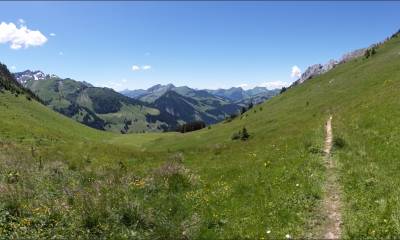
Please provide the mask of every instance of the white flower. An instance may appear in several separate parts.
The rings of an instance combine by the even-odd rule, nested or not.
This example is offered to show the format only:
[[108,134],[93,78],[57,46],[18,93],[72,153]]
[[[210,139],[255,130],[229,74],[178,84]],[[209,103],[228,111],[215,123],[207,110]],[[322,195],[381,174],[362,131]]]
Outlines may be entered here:
[[285,235],[286,239],[290,239],[292,237],[288,234]]
[[297,182],[296,187],[299,187],[299,184]]
[[269,234],[271,233],[271,230],[267,230],[266,233]]

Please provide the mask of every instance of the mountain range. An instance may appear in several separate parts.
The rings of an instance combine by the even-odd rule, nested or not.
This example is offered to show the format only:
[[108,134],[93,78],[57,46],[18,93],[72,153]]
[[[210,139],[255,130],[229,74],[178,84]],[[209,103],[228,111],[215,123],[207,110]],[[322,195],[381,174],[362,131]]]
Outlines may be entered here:
[[82,82],[67,78],[61,78],[54,74],[46,74],[38,70],[34,71],[26,70],[26,71],[14,73],[15,79],[22,85],[37,95],[43,103],[55,110],[73,119],[86,125],[97,129],[115,132],[128,133],[169,131],[174,130],[181,124],[196,121],[202,121],[206,124],[213,124],[223,120],[227,117],[238,113],[242,107],[247,107],[250,103],[257,104],[277,94],[280,90],[271,90],[261,87],[245,90],[240,87],[236,88],[212,90],[198,90],[183,86],[177,87],[172,84],[162,85],[158,84],[146,90],[125,90],[119,93],[109,88],[96,87],[86,82]]

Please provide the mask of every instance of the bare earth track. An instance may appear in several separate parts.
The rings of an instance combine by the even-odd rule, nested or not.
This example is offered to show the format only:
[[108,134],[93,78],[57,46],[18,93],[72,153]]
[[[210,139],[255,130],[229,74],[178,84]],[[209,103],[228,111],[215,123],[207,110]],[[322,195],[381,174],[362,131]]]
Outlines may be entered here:
[[324,149],[325,156],[324,159],[327,170],[327,177],[325,185],[325,194],[323,200],[323,216],[326,218],[322,226],[322,230],[320,238],[325,239],[337,239],[341,238],[341,222],[342,224],[341,211],[340,190],[339,185],[337,181],[337,171],[336,164],[334,160],[331,156],[332,142],[333,144],[332,125],[331,126],[332,119],[331,115],[326,124],[326,135]]

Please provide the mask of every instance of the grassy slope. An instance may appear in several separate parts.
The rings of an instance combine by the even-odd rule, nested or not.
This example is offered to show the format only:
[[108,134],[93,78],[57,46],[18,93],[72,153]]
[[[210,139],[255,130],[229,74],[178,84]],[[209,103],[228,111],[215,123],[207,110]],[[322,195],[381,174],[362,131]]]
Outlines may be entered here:
[[[399,156],[399,104],[397,92],[400,82],[400,41],[397,37],[379,48],[376,55],[369,59],[360,59],[341,65],[324,75],[310,80],[268,101],[229,123],[222,123],[200,131],[186,134],[159,134],[121,135],[99,132],[83,127],[32,102],[6,94],[1,94],[0,109],[0,135],[12,144],[2,144],[5,153],[18,146],[30,146],[33,142],[18,140],[38,136],[45,142],[53,138],[63,140],[44,144],[36,139],[33,143],[47,164],[42,171],[31,165],[39,158],[34,154],[16,166],[2,163],[2,175],[7,176],[13,171],[27,172],[18,183],[10,183],[7,177],[2,177],[0,189],[12,189],[13,185],[21,186],[17,192],[19,213],[11,215],[17,227],[41,217],[47,221],[52,215],[56,222],[49,228],[62,235],[80,234],[89,237],[98,234],[109,237],[180,238],[282,238],[287,234],[296,237],[309,236],[312,220],[317,218],[324,170],[321,156],[317,150],[322,148],[324,124],[329,114],[333,114],[333,134],[344,139],[347,145],[341,149],[336,148],[333,153],[341,165],[341,180],[344,190],[344,236],[355,237],[398,235],[400,231],[398,194],[400,190],[396,173],[400,165],[395,159]],[[251,139],[245,142],[229,140],[232,134],[244,126],[250,131]],[[13,198],[4,193],[2,209],[9,211],[15,208],[7,205]],[[51,216],[39,215],[33,210],[46,206]],[[58,162],[63,178],[54,177],[54,162]],[[24,189],[34,185],[34,197],[27,198]],[[183,163],[160,168],[168,159]],[[0,219],[0,230],[15,226]],[[126,218],[135,220],[137,224],[129,224]],[[24,149],[17,148],[25,158]],[[30,226],[31,233],[39,230]]]
[[[183,151],[190,155],[188,165],[214,181],[221,178],[230,183],[234,189],[245,188],[244,192],[236,191],[225,205],[225,210],[236,209],[236,216],[232,216],[231,223],[237,221],[237,226],[248,231],[260,232],[274,225],[274,221],[281,222],[276,225],[280,234],[285,232],[304,234],[303,222],[306,209],[290,202],[292,197],[302,206],[308,206],[307,198],[311,198],[311,203],[320,196],[317,183],[321,168],[313,155],[304,150],[310,146],[321,146],[323,139],[323,125],[329,113],[333,113],[333,134],[345,139],[346,145],[343,149],[335,148],[334,155],[341,164],[341,181],[344,192],[344,234],[349,237],[367,237],[400,236],[400,205],[398,198],[400,181],[397,176],[400,165],[396,159],[400,156],[399,144],[400,106],[398,91],[400,84],[400,38],[395,38],[378,48],[376,55],[369,59],[360,59],[341,65],[324,75],[311,80],[272,99],[263,105],[263,112],[250,112],[246,119],[236,120],[229,124],[219,124],[213,128],[194,133],[160,138],[150,148],[164,148]],[[248,142],[230,144],[229,135],[238,130],[245,125],[254,137]],[[265,172],[262,166],[262,162],[272,162]],[[246,216],[248,225],[240,223],[240,217]],[[292,187],[297,181],[301,184],[298,192]],[[250,157],[254,152],[256,157]],[[318,177],[313,180],[312,175]]]
[[[111,90],[102,88],[87,87],[84,83],[69,79],[63,79],[53,78],[39,81],[33,80],[29,82],[27,87],[34,92],[45,102],[54,109],[63,110],[67,113],[66,109],[72,104],[87,108],[94,113],[89,114],[82,108],[70,117],[80,122],[86,122],[82,119],[86,116],[91,118],[96,117],[101,118],[97,120],[97,124],[94,124],[92,119],[90,126],[104,127],[104,130],[119,133],[124,129],[124,132],[131,133],[146,131],[160,132],[159,123],[148,123],[146,119],[146,114],[159,115],[159,110],[144,106],[139,102],[121,95]],[[105,107],[110,106],[116,106],[117,103],[122,105],[120,109],[106,110]],[[124,128],[126,120],[131,120],[133,124],[128,125],[126,130]],[[108,123],[104,125],[98,121],[101,119]]]

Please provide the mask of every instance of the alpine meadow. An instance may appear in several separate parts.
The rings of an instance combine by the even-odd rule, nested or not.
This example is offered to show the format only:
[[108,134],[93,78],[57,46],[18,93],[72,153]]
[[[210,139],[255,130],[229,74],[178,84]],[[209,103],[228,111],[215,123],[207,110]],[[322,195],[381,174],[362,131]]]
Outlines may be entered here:
[[[384,239],[396,239],[400,237],[400,122],[400,31],[395,32],[380,42],[370,42],[369,46],[346,54],[340,60],[311,66],[287,85],[275,87],[252,85],[248,87],[235,85],[216,89],[209,86],[193,87],[162,83],[146,89],[141,86],[131,90],[106,86],[28,70],[23,72],[14,70],[14,58],[4,58],[0,67],[0,239]],[[131,72],[139,74],[158,70],[149,66],[133,66]],[[22,44],[19,50],[3,46],[8,51],[32,51],[17,40],[9,44]],[[6,22],[0,25],[0,45],[6,34]],[[13,25],[18,30],[29,36],[31,30],[24,28]],[[24,60],[35,62],[41,59]],[[240,72],[240,68],[230,70]]]

